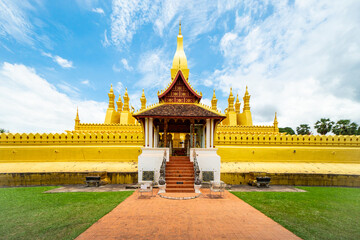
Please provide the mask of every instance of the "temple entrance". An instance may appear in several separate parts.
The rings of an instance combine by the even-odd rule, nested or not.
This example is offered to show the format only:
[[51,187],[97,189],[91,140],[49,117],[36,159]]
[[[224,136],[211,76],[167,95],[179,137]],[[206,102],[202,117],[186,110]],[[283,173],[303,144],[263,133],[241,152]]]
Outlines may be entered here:
[[206,121],[203,119],[173,119],[159,118],[153,120],[154,128],[156,129],[154,139],[155,147],[166,147],[170,149],[170,156],[190,156],[190,148],[205,148],[205,129]]

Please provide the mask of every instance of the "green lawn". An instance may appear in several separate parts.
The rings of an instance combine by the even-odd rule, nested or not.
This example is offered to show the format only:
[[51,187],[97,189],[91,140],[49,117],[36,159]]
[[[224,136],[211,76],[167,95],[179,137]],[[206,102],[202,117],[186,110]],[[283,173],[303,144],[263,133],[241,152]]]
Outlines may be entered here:
[[285,227],[303,239],[332,239],[336,240],[343,239],[360,239],[360,188],[314,187],[298,187],[308,192],[290,192],[286,193],[276,192],[232,192],[237,196]]
[[103,216],[109,212],[121,202],[133,193],[131,191],[125,192],[84,193],[60,193],[44,194],[43,192],[56,187],[28,187],[26,188],[4,188],[0,189],[0,239],[73,239],[76,237]]

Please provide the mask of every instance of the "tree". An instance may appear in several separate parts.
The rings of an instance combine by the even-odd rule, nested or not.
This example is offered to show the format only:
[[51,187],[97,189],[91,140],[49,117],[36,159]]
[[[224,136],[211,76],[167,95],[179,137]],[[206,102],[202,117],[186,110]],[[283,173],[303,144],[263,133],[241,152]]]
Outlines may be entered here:
[[311,134],[310,130],[310,126],[307,124],[300,124],[300,126],[296,128],[297,134],[302,135],[309,135]]
[[335,123],[328,118],[322,118],[316,122],[314,127],[317,131],[319,133],[323,135],[324,135],[331,131],[332,127],[334,124]]
[[358,126],[356,123],[352,122],[348,119],[344,119],[337,121],[336,125],[333,128],[332,132],[337,135],[356,135],[358,131]]
[[0,133],[2,133],[9,132],[4,129],[0,128]]
[[292,128],[288,127],[284,127],[286,128],[279,128],[279,132],[282,133],[286,133],[290,135],[294,135],[295,133],[295,132]]

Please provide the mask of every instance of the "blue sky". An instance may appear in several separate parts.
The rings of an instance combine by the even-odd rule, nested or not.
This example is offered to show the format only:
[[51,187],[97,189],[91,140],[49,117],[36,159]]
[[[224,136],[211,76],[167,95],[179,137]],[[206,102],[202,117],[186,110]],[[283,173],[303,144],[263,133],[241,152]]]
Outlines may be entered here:
[[101,1],[79,0],[48,1],[0,0],[0,127],[15,132],[60,132],[73,129],[75,112],[78,105],[81,122],[103,122],[108,100],[107,94],[112,83],[116,91],[116,98],[128,87],[131,103],[137,109],[140,105],[140,97],[143,87],[149,104],[157,102],[157,91],[162,89],[169,83],[172,58],[176,49],[176,37],[178,33],[178,23],[181,18],[185,50],[190,70],[189,80],[196,89],[203,92],[203,102],[209,105],[215,88],[219,107],[223,112],[226,107],[230,87],[242,99],[247,84],[249,88],[254,124],[271,124],[276,110],[280,126],[295,127],[301,123],[312,124],[321,117],[329,117],[333,120],[347,118],[360,124],[360,13],[360,2],[355,0],[335,1],[140,1]]

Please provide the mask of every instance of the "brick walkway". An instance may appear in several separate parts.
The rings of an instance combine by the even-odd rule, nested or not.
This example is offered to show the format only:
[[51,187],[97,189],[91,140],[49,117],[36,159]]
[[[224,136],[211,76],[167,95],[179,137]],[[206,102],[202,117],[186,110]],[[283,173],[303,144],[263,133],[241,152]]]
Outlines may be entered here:
[[288,240],[293,239],[301,239],[260,212],[227,191],[224,198],[211,199],[208,195],[208,190],[202,190],[203,195],[197,199],[187,200],[171,200],[160,198],[159,196],[147,198],[138,198],[138,193],[136,192],[80,235],[77,239],[176,239],[284,239]]

